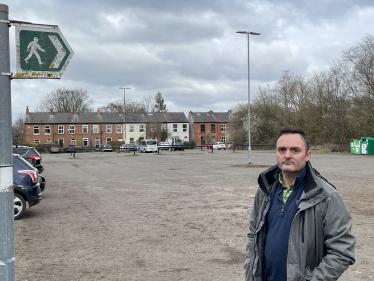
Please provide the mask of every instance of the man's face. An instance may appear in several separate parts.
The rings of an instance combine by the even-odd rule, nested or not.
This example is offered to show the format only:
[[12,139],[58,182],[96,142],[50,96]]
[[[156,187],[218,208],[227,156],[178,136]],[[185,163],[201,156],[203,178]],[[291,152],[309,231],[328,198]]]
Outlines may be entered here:
[[297,134],[284,134],[278,139],[276,152],[278,167],[284,172],[297,172],[301,171],[304,167],[306,163],[311,157],[311,151],[306,152],[306,144],[301,135]]

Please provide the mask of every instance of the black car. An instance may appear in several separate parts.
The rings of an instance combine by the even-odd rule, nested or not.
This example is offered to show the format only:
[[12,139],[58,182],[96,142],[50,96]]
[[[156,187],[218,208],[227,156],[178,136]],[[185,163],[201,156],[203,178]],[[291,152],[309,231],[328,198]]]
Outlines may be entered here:
[[173,147],[171,147],[173,151],[177,150],[182,151],[180,150],[184,151],[184,146],[182,142],[176,142],[171,146]]
[[42,173],[44,170],[41,156],[35,148],[26,146],[13,146],[13,154],[17,154],[22,155],[20,156],[29,162],[29,163],[37,169],[39,173]]
[[14,154],[13,156],[13,160],[14,200],[14,219],[16,220],[22,217],[26,209],[26,202],[28,202],[30,207],[34,206],[40,202],[42,198],[42,194],[39,181],[39,175],[37,170],[32,166],[24,159],[20,155]]
[[67,147],[67,151],[68,153],[72,153],[75,149],[75,145],[68,145]]

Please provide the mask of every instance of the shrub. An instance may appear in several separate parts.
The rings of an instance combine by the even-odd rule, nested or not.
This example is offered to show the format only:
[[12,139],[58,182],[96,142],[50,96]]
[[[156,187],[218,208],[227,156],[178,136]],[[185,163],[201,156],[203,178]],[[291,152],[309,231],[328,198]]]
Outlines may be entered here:
[[49,144],[38,144],[36,148],[36,150],[40,153],[49,153],[51,148],[51,147],[56,146],[55,144],[51,144],[47,143]]

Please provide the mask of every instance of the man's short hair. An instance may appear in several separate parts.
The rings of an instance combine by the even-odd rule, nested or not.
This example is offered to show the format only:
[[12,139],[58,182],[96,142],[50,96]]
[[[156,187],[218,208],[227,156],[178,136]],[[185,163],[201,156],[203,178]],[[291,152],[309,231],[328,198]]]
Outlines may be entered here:
[[278,139],[283,135],[286,134],[297,134],[302,135],[300,136],[304,139],[306,146],[306,152],[310,151],[309,150],[310,145],[309,141],[306,136],[304,132],[300,129],[284,129],[279,132],[277,140]]

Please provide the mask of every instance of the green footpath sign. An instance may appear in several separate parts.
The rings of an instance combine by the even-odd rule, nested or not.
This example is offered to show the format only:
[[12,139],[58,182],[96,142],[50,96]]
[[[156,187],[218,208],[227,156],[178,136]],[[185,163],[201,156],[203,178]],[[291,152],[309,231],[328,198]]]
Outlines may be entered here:
[[17,62],[17,73],[13,78],[61,78],[62,75],[71,59],[74,53],[58,28],[47,28],[24,26],[16,26],[16,40]]

